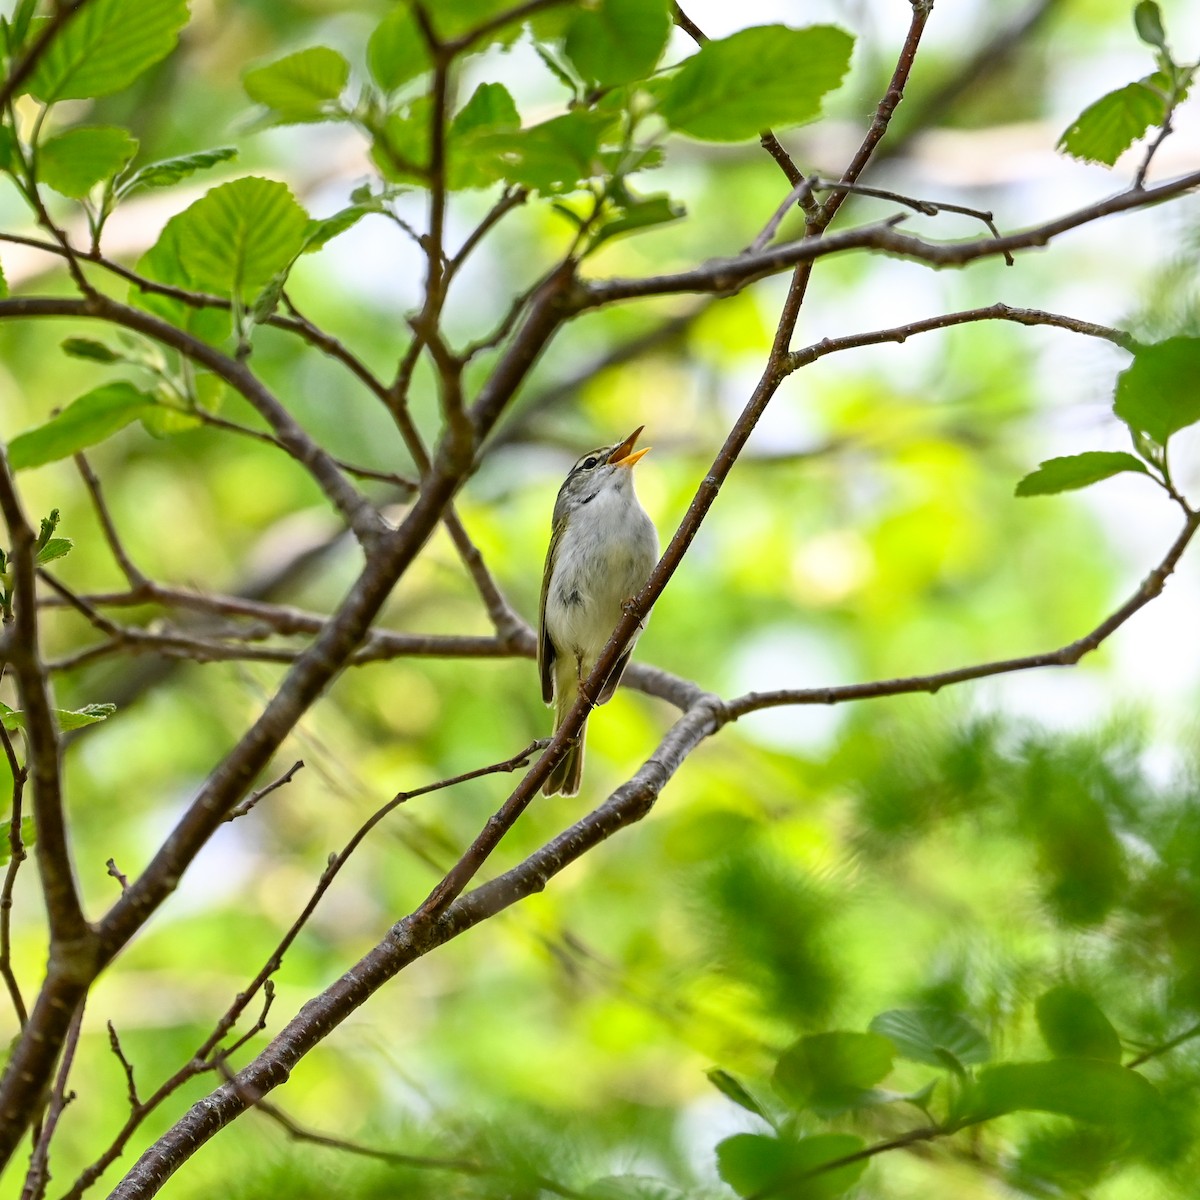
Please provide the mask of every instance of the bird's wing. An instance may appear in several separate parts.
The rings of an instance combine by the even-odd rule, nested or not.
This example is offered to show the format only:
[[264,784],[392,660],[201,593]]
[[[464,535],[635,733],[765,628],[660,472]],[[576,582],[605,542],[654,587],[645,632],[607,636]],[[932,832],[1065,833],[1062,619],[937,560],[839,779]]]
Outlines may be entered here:
[[548,593],[558,548],[559,539],[557,532],[551,539],[546,558],[540,600],[537,651],[537,659],[543,702],[548,705],[552,703],[554,698],[554,675],[553,670],[556,654],[554,646],[548,635],[546,627],[546,609]]

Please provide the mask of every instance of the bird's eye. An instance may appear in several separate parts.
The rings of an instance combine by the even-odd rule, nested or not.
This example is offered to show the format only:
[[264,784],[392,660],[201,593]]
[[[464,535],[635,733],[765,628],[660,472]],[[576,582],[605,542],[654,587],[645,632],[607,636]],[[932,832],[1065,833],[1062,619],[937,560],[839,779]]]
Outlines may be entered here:
[[585,469],[589,469],[593,468],[597,465],[599,460],[595,456],[590,456],[585,459],[581,465]]

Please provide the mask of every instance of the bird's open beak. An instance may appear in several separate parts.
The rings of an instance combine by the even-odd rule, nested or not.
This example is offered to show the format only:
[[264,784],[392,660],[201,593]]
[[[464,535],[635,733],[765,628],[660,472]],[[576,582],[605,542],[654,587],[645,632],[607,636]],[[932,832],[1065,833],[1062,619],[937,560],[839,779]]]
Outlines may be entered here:
[[650,446],[634,452],[633,447],[644,426],[640,426],[636,429],[612,451],[607,460],[609,465],[632,468],[643,456],[649,452]]

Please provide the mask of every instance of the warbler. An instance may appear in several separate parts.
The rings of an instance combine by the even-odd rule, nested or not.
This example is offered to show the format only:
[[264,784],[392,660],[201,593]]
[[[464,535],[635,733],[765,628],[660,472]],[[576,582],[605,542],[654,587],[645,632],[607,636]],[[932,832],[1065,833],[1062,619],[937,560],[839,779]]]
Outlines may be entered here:
[[[555,731],[562,723],[622,616],[625,604],[640,591],[660,556],[656,529],[635,494],[632,469],[650,449],[633,450],[642,426],[617,445],[593,449],[578,459],[560,488],[553,511],[552,533],[544,568],[539,615],[538,662],[543,701],[555,707]],[[580,789],[586,719],[576,738],[543,784],[544,794],[576,795]],[[599,706],[614,694],[644,626],[641,622],[592,699]]]

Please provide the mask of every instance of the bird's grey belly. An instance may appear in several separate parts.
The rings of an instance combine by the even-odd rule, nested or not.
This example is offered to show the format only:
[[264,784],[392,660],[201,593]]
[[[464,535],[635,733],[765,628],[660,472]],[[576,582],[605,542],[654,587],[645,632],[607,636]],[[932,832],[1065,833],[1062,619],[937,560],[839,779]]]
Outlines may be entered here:
[[547,596],[546,615],[547,630],[559,653],[571,653],[586,661],[595,659],[621,618],[623,604],[642,588],[657,558],[657,546],[651,526],[651,540],[638,536],[615,539],[566,537],[558,555]]

